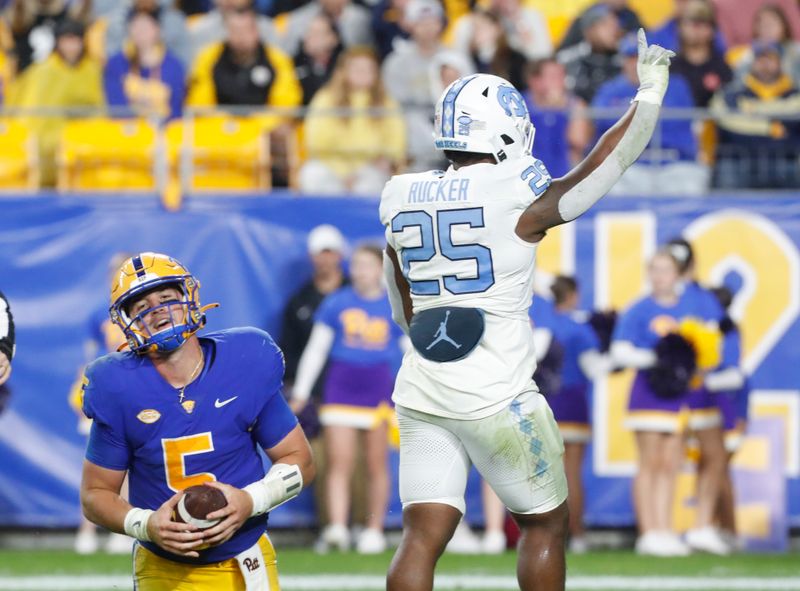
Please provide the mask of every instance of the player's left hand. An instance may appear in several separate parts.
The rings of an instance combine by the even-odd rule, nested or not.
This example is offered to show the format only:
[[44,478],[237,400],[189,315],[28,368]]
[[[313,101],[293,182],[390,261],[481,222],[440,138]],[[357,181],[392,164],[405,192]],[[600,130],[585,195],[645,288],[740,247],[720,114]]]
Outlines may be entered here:
[[648,45],[644,30],[640,28],[638,32],[638,53],[637,72],[639,79],[639,88],[635,99],[660,105],[668,85],[670,59],[675,56],[674,52],[657,45]]
[[7,381],[11,374],[11,363],[5,353],[0,352],[0,385],[4,384]]
[[208,514],[206,518],[210,520],[217,519],[223,519],[220,523],[204,531],[204,543],[214,546],[223,543],[232,537],[235,532],[241,527],[250,516],[253,508],[252,497],[246,492],[233,486],[216,481],[204,483],[223,492],[228,502],[227,506],[217,511]]

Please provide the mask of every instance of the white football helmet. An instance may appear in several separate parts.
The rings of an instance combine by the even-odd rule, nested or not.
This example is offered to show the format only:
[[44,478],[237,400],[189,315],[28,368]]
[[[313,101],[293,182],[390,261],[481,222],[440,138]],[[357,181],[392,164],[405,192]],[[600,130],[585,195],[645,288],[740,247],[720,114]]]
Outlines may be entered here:
[[477,74],[460,78],[448,86],[436,104],[434,128],[434,142],[437,149],[491,154],[499,162],[531,154],[535,130],[531,122],[524,99],[511,83],[500,77],[486,74]]

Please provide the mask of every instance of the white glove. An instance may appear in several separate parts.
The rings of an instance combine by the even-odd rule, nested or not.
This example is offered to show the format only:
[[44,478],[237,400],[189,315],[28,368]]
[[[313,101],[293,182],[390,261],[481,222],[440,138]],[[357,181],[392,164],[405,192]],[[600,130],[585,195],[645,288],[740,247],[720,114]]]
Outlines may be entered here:
[[670,59],[677,54],[658,45],[648,45],[644,31],[641,27],[638,32],[638,55],[637,72],[639,79],[639,85],[638,92],[632,101],[640,101],[660,105],[668,85]]

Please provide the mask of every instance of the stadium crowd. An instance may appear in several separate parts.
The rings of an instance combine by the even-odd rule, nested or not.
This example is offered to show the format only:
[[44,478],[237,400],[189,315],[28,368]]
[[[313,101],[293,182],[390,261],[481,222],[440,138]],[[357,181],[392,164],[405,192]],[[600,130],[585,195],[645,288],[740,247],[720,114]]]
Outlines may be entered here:
[[[217,109],[278,109],[258,118],[259,133],[271,135],[273,183],[315,194],[377,194],[390,174],[444,166],[430,141],[433,105],[444,87],[457,77],[477,71],[507,77],[525,95],[537,133],[533,151],[557,177],[584,156],[633,96],[637,85],[635,40],[629,35],[646,20],[622,0],[576,3],[581,9],[568,24],[545,13],[545,3],[532,0],[309,0],[295,2],[239,0],[174,1],[157,0],[5,0],[0,25],[2,104],[9,114],[18,113],[38,146],[36,185],[52,186],[68,158],[67,116],[96,113],[142,117],[173,128],[181,116]],[[788,188],[800,186],[800,95],[798,91],[800,10],[793,1],[674,0],[671,17],[648,30],[650,41],[677,51],[661,124],[648,151],[614,189],[619,193],[703,195],[708,188]],[[78,188],[123,189],[131,183],[103,184]],[[3,174],[13,177],[14,161],[7,155]],[[106,148],[105,157],[126,152],[123,147]]]

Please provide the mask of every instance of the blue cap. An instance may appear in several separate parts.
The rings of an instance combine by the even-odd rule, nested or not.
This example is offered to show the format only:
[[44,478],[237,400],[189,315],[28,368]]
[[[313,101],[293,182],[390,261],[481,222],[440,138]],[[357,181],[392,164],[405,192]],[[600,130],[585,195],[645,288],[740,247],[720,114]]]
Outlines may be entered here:
[[623,38],[620,42],[619,51],[620,54],[627,57],[636,56],[638,55],[638,41],[637,36],[633,34],[629,34]]
[[580,27],[582,32],[584,32],[596,23],[614,13],[607,4],[600,3],[593,6],[584,12],[580,19]]
[[783,49],[780,43],[769,41],[755,41],[752,46],[753,55],[756,57],[769,53],[775,53],[779,56],[783,56]]

